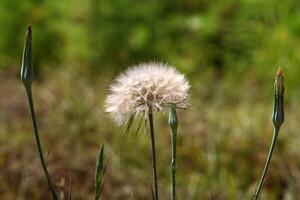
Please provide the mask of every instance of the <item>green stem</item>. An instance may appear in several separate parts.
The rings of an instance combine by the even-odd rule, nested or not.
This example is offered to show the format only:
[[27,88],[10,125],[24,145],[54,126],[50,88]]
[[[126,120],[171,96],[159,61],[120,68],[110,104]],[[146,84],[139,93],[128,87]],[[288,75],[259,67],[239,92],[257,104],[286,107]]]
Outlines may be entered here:
[[149,106],[149,110],[148,114],[150,130],[151,143],[152,153],[152,167],[153,173],[154,191],[154,200],[158,200],[158,190],[157,177],[156,162],[156,158],[155,141],[154,130],[153,117],[152,108],[153,107]]
[[178,123],[176,109],[175,107],[172,107],[170,112],[169,123],[171,130],[172,151],[171,172],[171,177],[172,175],[171,182],[171,198],[172,200],[176,200],[176,151],[177,135],[177,131]]
[[276,143],[277,137],[279,133],[280,128],[275,126],[273,136],[271,144],[268,155],[263,172],[259,182],[259,184],[256,191],[254,198],[254,200],[257,200],[259,198],[262,188],[264,182],[269,166],[272,156],[274,149]]
[[37,126],[35,114],[33,101],[31,89],[30,87],[26,87],[26,90],[28,98],[30,108],[32,119],[34,130],[36,141],[38,151],[39,155],[42,165],[47,181],[49,188],[52,194],[52,199],[54,200],[58,200],[58,198],[53,186],[50,176],[48,172],[44,157],[42,151],[41,143],[40,142],[38,128]]
[[172,175],[172,200],[176,200],[176,131],[172,130],[172,161],[171,165]]
[[172,200],[176,200],[176,133],[175,133],[172,131],[173,132],[172,135],[172,163],[171,165],[172,169]]

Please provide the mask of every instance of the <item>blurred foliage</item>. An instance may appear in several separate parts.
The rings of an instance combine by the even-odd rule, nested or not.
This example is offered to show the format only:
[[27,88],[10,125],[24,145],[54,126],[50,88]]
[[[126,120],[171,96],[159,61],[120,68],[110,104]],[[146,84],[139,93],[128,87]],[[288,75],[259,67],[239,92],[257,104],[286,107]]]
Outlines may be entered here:
[[[0,200],[48,199],[47,187],[37,157],[26,100],[25,92],[19,80],[19,70],[26,26],[32,23],[34,64],[39,82],[34,83],[34,93],[42,140],[46,152],[50,151],[48,165],[58,189],[67,192],[69,176],[71,172],[74,199],[92,199],[94,190],[94,170],[99,144],[105,144],[107,163],[103,199],[150,199],[150,190],[147,186],[150,175],[150,156],[148,135],[141,132],[136,139],[131,133],[126,140],[122,140],[123,129],[115,127],[106,117],[103,111],[103,101],[112,77],[129,66],[144,61],[163,61],[175,66],[187,75],[192,84],[192,109],[178,113],[180,123],[178,133],[178,198],[195,200],[202,199],[249,199],[253,194],[265,160],[272,133],[271,113],[274,75],[279,65],[286,71],[287,91],[287,119],[281,132],[263,194],[262,199],[279,200],[299,199],[300,184],[299,133],[300,108],[297,101],[300,94],[300,2],[296,0],[179,0],[175,1],[89,0],[26,0],[20,1],[0,0],[0,92],[0,125]],[[166,115],[156,119],[160,196],[164,199],[169,199],[170,179],[169,169],[170,159],[170,136]]]
[[187,73],[194,74],[202,70],[211,69],[219,73],[234,74],[242,72],[253,72],[263,80],[268,74],[279,66],[286,68],[290,74],[288,82],[290,86],[299,83],[298,78],[300,74],[299,62],[300,4],[298,0],[287,0],[283,1],[273,0],[208,0],[147,1],[117,0],[113,1],[105,0],[91,0],[87,1],[71,0],[25,0],[21,2],[7,0],[2,0],[0,6],[0,22],[1,26],[0,51],[0,67],[8,67],[19,62],[25,27],[29,23],[33,25],[35,39],[34,44],[36,67],[40,68],[44,66],[82,65],[101,70],[117,71],[125,66],[139,62],[153,60],[164,61],[176,65]]

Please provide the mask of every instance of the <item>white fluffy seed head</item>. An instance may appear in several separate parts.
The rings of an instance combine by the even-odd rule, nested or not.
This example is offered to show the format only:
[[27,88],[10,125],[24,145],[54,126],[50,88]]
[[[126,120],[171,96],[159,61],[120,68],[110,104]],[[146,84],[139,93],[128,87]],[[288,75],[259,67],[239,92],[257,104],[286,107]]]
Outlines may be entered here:
[[[105,108],[110,117],[119,125],[125,125],[132,118],[142,113],[144,117],[149,111],[155,112],[159,111],[164,107],[173,105],[184,108],[187,104],[188,96],[188,91],[190,86],[185,76],[176,71],[175,68],[163,64],[155,63],[150,63],[146,64],[141,64],[128,69],[125,73],[121,74],[110,87],[110,94],[107,96]],[[150,106],[152,109],[148,110]]]

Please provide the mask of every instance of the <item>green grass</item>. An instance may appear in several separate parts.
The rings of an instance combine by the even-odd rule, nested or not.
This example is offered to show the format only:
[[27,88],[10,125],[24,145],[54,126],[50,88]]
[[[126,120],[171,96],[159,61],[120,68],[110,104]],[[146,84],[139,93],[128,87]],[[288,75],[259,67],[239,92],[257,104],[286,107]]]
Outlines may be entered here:
[[[267,83],[258,82],[246,74],[242,77],[218,80],[204,71],[192,84],[192,109],[178,112],[180,123],[177,139],[177,199],[208,199],[212,196],[216,199],[250,199],[254,194],[256,185],[266,158],[273,127],[271,116],[273,105],[272,88],[274,79],[270,79]],[[151,159],[149,135],[144,135],[143,131],[135,138],[135,132],[122,139],[124,129],[116,127],[103,113],[103,103],[107,88],[113,77],[109,74],[92,74],[81,68],[64,67],[50,73],[44,72],[33,85],[35,93],[36,113],[39,118],[39,126],[45,154],[49,151],[48,168],[59,189],[64,189],[67,196],[69,185],[69,173],[72,173],[72,199],[92,199],[94,195],[94,180],[95,164],[100,144],[105,144],[106,169],[103,195],[103,199],[151,199],[151,191],[149,187]],[[37,155],[23,87],[16,75],[17,71],[1,70],[0,88],[3,93],[0,98],[0,142],[0,198],[9,200],[18,199],[50,199],[47,187]],[[277,199],[281,196],[299,199],[299,169],[300,165],[298,123],[300,119],[300,109],[297,98],[287,88],[286,121],[282,128],[262,194],[262,199]],[[159,180],[160,199],[168,199],[170,195],[170,178],[171,146],[167,112],[155,118],[157,154],[157,165]]]

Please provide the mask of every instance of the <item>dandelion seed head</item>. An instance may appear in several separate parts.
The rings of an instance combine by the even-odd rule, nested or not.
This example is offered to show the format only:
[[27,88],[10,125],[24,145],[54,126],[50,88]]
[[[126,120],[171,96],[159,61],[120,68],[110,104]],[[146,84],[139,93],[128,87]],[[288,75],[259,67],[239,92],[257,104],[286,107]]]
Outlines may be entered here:
[[188,100],[188,91],[190,86],[184,75],[176,71],[175,68],[163,64],[155,63],[148,63],[146,64],[141,64],[130,68],[118,77],[117,77],[115,82],[110,86],[110,92],[106,99],[105,108],[110,117],[119,125],[124,125],[134,116],[141,114],[145,116],[149,112],[157,112],[163,109],[163,107],[173,105],[184,108],[187,104]]

